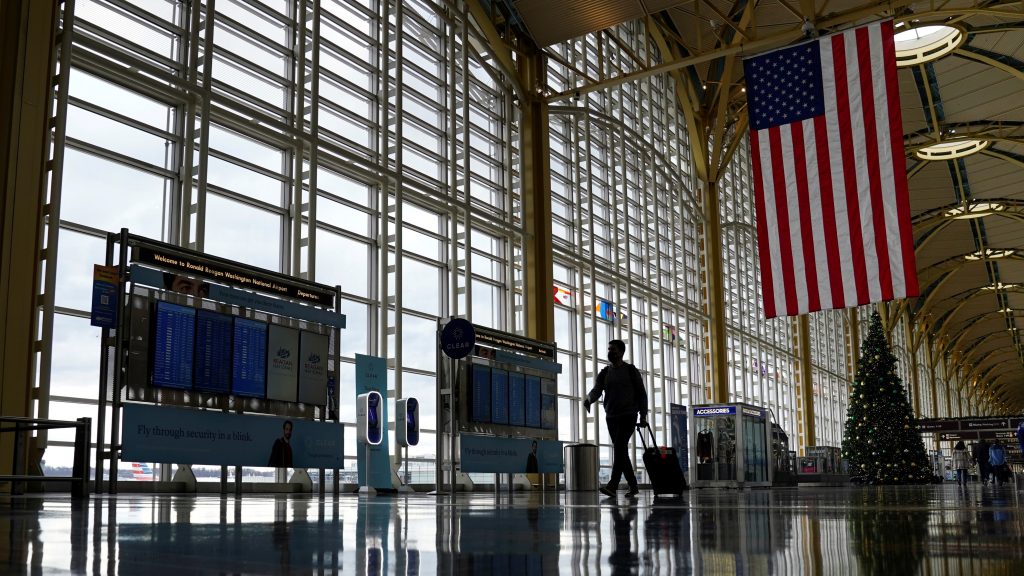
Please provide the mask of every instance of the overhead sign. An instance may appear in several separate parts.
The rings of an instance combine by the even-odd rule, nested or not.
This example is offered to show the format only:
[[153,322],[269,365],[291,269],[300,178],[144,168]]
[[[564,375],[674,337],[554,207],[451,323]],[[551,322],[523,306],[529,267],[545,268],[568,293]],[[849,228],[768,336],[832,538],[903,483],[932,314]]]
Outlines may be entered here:
[[440,339],[440,345],[443,353],[454,359],[460,359],[465,357],[471,353],[474,349],[476,338],[474,327],[469,321],[461,318],[452,318],[444,327],[441,332]]
[[485,327],[474,325],[476,343],[516,352],[521,352],[547,358],[553,360],[557,357],[554,344],[519,336],[512,335]]
[[147,246],[139,246],[133,254],[132,261],[155,265],[165,269],[180,271],[193,276],[210,279],[216,282],[306,301],[325,306],[333,306],[335,298],[335,291],[324,286],[301,283],[272,272],[228,264],[199,256],[187,255],[180,252],[159,249]]

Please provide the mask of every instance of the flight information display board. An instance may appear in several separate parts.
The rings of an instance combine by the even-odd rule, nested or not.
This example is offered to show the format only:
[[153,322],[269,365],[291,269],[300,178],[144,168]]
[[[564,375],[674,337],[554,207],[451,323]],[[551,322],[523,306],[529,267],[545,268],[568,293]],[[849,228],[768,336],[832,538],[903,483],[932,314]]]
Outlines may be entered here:
[[525,415],[525,380],[523,374],[513,372],[509,374],[509,424],[513,426],[526,426]]
[[509,424],[509,415],[508,404],[509,400],[508,387],[508,379],[509,375],[507,371],[494,368],[492,371],[491,378],[492,422],[495,424],[501,424],[505,425]]
[[234,318],[234,327],[233,358],[232,365],[232,393],[241,396],[264,398],[266,393],[267,335],[268,328],[266,323],[242,318]]
[[159,300],[156,304],[156,314],[151,381],[154,386],[183,389],[191,389],[193,381],[196,309]]
[[525,409],[525,423],[526,427],[541,428],[541,405],[540,378],[536,376],[531,376],[527,375],[525,379],[526,384]]
[[470,365],[470,397],[471,409],[470,420],[476,422],[487,423],[491,423],[491,370],[489,367],[480,365]]
[[198,311],[196,326],[195,359],[195,370],[194,389],[201,391],[219,393],[229,393],[231,384],[232,348],[232,317],[208,310],[203,309]]

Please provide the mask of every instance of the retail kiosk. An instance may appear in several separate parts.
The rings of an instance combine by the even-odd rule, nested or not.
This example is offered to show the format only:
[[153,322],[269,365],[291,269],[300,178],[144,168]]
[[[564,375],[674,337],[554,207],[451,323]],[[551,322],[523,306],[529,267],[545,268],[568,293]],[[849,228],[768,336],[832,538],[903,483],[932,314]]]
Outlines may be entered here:
[[692,487],[770,487],[773,479],[770,449],[770,421],[767,409],[741,403],[691,406],[689,414],[694,433],[689,435],[689,446],[691,481]]

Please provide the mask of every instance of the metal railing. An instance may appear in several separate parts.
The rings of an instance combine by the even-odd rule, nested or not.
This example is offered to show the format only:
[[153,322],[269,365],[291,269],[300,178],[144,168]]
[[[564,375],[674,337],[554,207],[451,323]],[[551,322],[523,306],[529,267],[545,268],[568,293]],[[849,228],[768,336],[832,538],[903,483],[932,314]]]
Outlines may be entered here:
[[[91,418],[80,418],[75,421],[59,421],[55,420],[0,416],[0,433],[13,432],[15,436],[14,445],[12,475],[0,475],[0,482],[12,482],[11,494],[23,494],[25,482],[37,482],[70,481],[72,497],[88,497],[88,478],[91,443]],[[74,459],[71,476],[50,476],[30,475],[24,473],[24,454],[27,432],[57,428],[75,428]]]

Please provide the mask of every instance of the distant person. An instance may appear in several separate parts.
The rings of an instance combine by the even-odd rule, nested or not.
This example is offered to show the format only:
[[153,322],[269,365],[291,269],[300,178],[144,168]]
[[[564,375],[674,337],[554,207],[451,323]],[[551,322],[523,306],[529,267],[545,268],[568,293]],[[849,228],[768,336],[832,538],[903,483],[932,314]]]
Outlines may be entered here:
[[995,440],[989,449],[989,458],[990,472],[992,476],[994,485],[999,486],[1003,483],[1008,476],[1008,468],[1005,449],[1002,445],[999,440]]
[[984,484],[988,481],[990,472],[989,455],[989,451],[990,445],[986,440],[982,439],[977,443],[975,444],[972,454],[979,468],[980,481]]
[[629,441],[637,424],[638,413],[640,426],[647,426],[648,399],[639,370],[634,365],[624,362],[625,343],[620,340],[611,340],[608,345],[607,354],[610,365],[603,368],[596,378],[595,384],[584,401],[584,406],[589,413],[591,405],[604,395],[604,406],[606,422],[613,448],[613,466],[608,484],[600,488],[601,493],[609,497],[615,497],[620,479],[624,474],[629,487],[626,498],[636,498],[638,494],[638,485],[629,457]]
[[192,296],[201,297],[206,297],[209,293],[209,285],[205,282],[182,275],[175,274],[167,272],[163,274],[163,278],[164,288],[176,292]]
[[293,467],[293,452],[290,443],[290,439],[292,435],[293,424],[290,420],[286,420],[283,425],[282,436],[275,440],[267,466],[279,468],[289,468]]
[[528,455],[526,467],[526,473],[538,473],[539,469],[538,457],[537,456],[538,444],[535,439],[532,443],[531,451]]
[[955,471],[958,485],[965,486],[967,482],[967,470],[970,465],[970,456],[963,441],[959,440],[955,446],[952,453],[952,465]]

